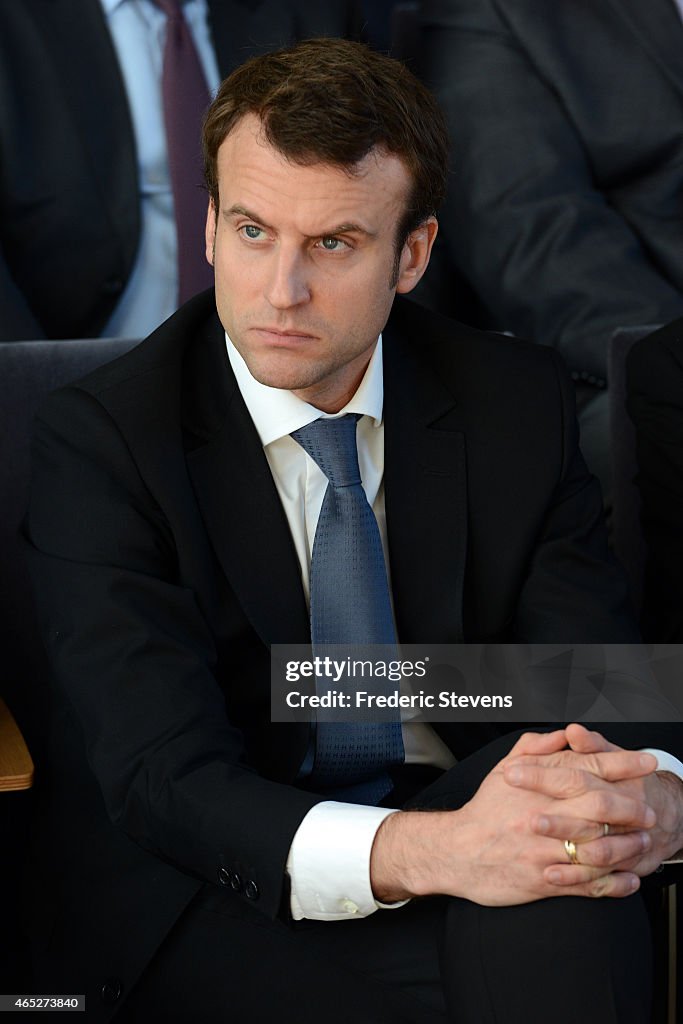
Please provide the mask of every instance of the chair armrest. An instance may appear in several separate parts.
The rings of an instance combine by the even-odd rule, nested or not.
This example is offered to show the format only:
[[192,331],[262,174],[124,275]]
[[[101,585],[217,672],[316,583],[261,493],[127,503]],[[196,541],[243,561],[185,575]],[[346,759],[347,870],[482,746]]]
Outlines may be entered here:
[[23,737],[11,713],[0,697],[0,791],[7,790],[21,790],[30,788],[33,784],[34,770],[33,762]]

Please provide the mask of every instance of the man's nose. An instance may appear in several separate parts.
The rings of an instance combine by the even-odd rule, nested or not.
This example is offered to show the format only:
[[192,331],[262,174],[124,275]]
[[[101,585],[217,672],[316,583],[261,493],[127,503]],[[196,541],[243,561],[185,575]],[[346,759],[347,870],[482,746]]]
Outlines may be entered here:
[[271,274],[266,293],[266,297],[274,308],[285,309],[305,303],[310,300],[310,285],[307,274],[306,261],[301,253],[281,246],[275,253]]

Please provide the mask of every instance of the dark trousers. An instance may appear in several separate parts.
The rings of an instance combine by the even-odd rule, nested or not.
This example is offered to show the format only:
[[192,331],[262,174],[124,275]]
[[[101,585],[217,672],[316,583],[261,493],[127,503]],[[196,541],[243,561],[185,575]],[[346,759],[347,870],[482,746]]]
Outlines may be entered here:
[[[206,885],[169,935],[115,1019],[122,1024],[146,1023],[151,1019],[208,1024],[231,1021],[248,1024],[438,1024],[548,1024],[646,1024],[650,1018],[652,958],[649,925],[640,896],[618,900],[563,897],[515,907],[486,908],[465,900],[442,897],[418,900],[394,911],[381,911],[363,920],[332,922],[270,920],[219,888]],[[408,802],[415,806],[458,807],[473,794],[484,774],[511,745],[509,737],[470,757]]]

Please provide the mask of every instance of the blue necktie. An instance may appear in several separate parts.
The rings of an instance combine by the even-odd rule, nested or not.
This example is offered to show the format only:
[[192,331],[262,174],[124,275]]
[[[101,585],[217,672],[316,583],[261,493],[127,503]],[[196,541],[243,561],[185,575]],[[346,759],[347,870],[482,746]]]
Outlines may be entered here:
[[[390,650],[396,658],[396,640],[382,545],[377,523],[361,483],[356,443],[357,414],[333,419],[319,419],[291,434],[313,459],[329,481],[322,504],[311,557],[310,580],[311,635],[314,654],[319,645],[339,645],[338,655],[343,658],[354,650],[341,645],[384,645],[383,657]],[[404,762],[404,751],[398,711],[394,721],[338,723],[319,721],[316,732],[315,755],[310,781],[316,788],[342,800],[369,804],[378,802],[393,788],[387,767]]]

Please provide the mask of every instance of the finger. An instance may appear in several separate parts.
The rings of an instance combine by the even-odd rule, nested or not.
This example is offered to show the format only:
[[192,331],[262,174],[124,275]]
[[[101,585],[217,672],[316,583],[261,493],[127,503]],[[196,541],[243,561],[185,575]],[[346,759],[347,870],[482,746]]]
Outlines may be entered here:
[[611,830],[613,826],[624,826],[623,831],[651,830],[658,820],[652,807],[643,800],[621,793],[616,787],[593,790],[581,796],[567,800],[555,808],[548,807],[548,816],[552,816],[553,809],[557,811],[563,816],[609,824]]
[[613,791],[618,794],[628,796],[634,791],[634,787],[628,787],[628,780],[618,779],[602,779],[600,775],[572,766],[561,767],[518,760],[514,762],[504,762],[503,773],[506,783],[511,786],[540,793],[559,799],[565,799],[595,790],[607,792]]
[[510,751],[508,757],[521,754],[550,754],[565,748],[567,744],[564,728],[547,733],[539,733],[527,732],[520,737]]
[[583,753],[592,753],[614,751],[622,749],[611,743],[599,732],[589,730],[584,726],[578,723],[572,723],[566,727],[565,731],[569,745],[573,750]]
[[[596,779],[588,774],[568,769],[543,769],[536,766],[525,766],[513,765],[509,770],[514,786],[546,796],[550,800],[563,802],[540,808],[536,812],[550,818],[556,816],[608,824],[624,826],[626,831],[651,829],[657,823],[657,816],[653,808],[638,795],[634,796],[624,789],[622,783],[607,783]],[[504,778],[508,782],[508,769],[504,766]]]
[[541,767],[572,767],[589,773],[606,781],[619,781],[627,779],[638,778],[651,774],[656,770],[658,762],[654,755],[637,751],[619,750],[612,752],[590,753],[579,754],[573,751],[563,750],[551,754],[541,755],[525,754],[506,758],[506,765],[537,765]]
[[[633,832],[624,834],[605,837],[576,845],[576,856],[578,860],[578,865],[593,868],[606,868],[613,869],[618,865],[635,867],[639,861],[652,845],[652,840],[648,832]],[[577,866],[569,863],[565,865],[563,856],[566,851],[561,848],[559,868]]]
[[544,878],[554,889],[553,895],[576,895],[597,898],[621,898],[629,896],[636,892],[640,886],[640,878],[631,871],[616,871],[606,874],[595,875],[596,869],[587,869],[571,868],[576,874],[575,881],[556,880],[556,875],[560,870],[556,867],[545,869]]
[[616,825],[608,825],[609,832],[605,833],[605,823],[600,823],[587,819],[579,819],[561,815],[537,814],[530,819],[530,827],[534,833],[563,840],[572,840],[578,843],[583,843],[603,837],[608,834],[617,835],[633,831],[631,827]]
[[504,779],[509,786],[536,792],[558,799],[565,799],[583,794],[594,788],[593,776],[575,767],[564,767],[518,761],[504,764],[503,769]]

